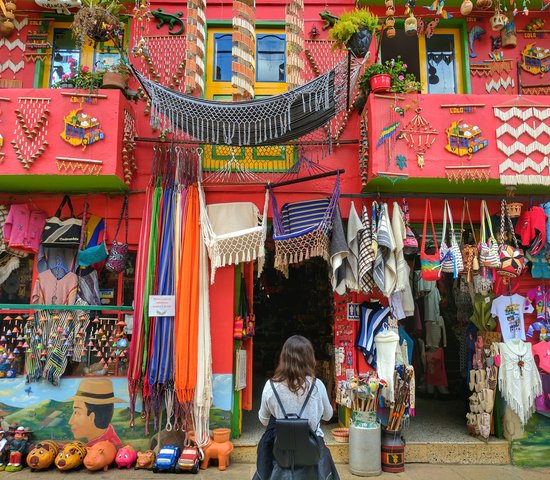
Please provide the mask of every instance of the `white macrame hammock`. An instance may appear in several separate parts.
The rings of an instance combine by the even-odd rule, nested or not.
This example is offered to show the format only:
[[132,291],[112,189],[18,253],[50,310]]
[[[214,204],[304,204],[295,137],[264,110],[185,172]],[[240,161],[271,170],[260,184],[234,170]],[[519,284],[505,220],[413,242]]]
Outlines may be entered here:
[[265,244],[267,233],[267,218],[269,198],[269,192],[266,190],[263,213],[261,216],[257,206],[251,202],[240,202],[206,205],[204,191],[200,182],[198,188],[199,194],[201,222],[201,230],[211,263],[211,273],[210,284],[214,283],[217,268],[249,261],[258,261],[258,277],[263,270],[265,259]]

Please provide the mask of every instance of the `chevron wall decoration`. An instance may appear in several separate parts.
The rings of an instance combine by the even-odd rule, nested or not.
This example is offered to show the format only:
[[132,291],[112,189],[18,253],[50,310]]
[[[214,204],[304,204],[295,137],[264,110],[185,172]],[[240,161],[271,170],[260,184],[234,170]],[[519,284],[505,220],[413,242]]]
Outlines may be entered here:
[[1,38],[0,41],[0,48],[4,47],[8,49],[10,52],[18,47],[21,51],[25,51],[26,46],[24,42],[23,42],[18,38],[12,41],[11,41],[6,38]]
[[497,139],[497,148],[504,153],[509,157],[519,152],[527,156],[535,152],[538,152],[544,155],[550,155],[550,142],[545,144],[537,141],[531,142],[527,144],[524,144],[516,140],[512,145],[505,145],[501,140]]
[[522,162],[515,162],[508,158],[506,161],[499,165],[499,173],[503,173],[507,170],[511,170],[517,173],[523,173],[527,169],[531,169],[535,171],[540,174],[543,173],[544,169],[550,167],[550,161],[547,156],[539,163],[537,163],[528,157]]
[[487,93],[491,93],[493,89],[497,92],[502,89],[505,90],[509,88],[515,88],[515,83],[512,77],[508,76],[505,80],[502,76],[496,80],[492,79],[485,83]]
[[[533,118],[543,121],[550,118],[550,108],[543,108],[531,107],[525,108],[511,106],[511,107],[502,106],[494,108],[494,113],[495,117],[505,122],[510,120],[512,118],[516,117],[519,119],[524,121]],[[505,111],[501,110],[505,108]]]
[[25,66],[25,63],[22,59],[20,62],[16,63],[12,62],[11,59],[5,62],[0,64],[0,73],[2,73],[7,70],[10,70],[15,74]]
[[541,134],[545,133],[550,136],[550,125],[545,123],[541,123],[536,127],[531,127],[529,124],[525,123],[520,124],[516,129],[509,124],[505,123],[496,129],[496,134],[497,138],[502,136],[508,134],[517,140],[522,134],[527,134],[533,138],[533,139],[537,139]]
[[500,175],[500,183],[507,186],[526,185],[538,186],[542,185],[546,186],[550,185],[550,175],[543,176],[541,175],[523,175],[519,174],[517,175]]

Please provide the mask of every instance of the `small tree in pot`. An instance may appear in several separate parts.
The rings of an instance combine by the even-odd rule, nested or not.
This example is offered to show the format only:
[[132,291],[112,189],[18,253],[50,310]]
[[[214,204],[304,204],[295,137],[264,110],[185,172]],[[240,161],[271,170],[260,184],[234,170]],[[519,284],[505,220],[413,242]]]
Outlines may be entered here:
[[125,90],[128,84],[129,72],[128,68],[124,62],[120,61],[119,63],[114,64],[107,69],[103,77],[103,82],[102,87],[107,89],[116,88],[123,90]]
[[368,52],[373,35],[378,27],[378,17],[372,13],[367,9],[356,9],[349,12],[344,12],[335,23],[329,34],[329,38],[335,41],[334,48],[347,48],[358,58],[364,57]]

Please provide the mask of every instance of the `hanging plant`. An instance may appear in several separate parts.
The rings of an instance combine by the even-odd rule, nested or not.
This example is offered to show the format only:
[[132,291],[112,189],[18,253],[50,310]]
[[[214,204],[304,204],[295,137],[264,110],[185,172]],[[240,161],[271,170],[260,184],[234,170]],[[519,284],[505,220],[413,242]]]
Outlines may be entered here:
[[348,48],[357,57],[364,57],[369,49],[372,38],[372,36],[378,27],[378,17],[368,10],[362,9],[355,9],[355,10],[343,13],[333,26],[329,34],[329,38],[335,41],[334,48]]
[[87,36],[93,42],[94,46],[98,43],[107,41],[117,37],[123,32],[123,26],[119,18],[119,14],[123,7],[123,5],[114,0],[82,0],[82,6],[79,11],[75,14],[71,28],[74,37],[80,45],[84,44]]

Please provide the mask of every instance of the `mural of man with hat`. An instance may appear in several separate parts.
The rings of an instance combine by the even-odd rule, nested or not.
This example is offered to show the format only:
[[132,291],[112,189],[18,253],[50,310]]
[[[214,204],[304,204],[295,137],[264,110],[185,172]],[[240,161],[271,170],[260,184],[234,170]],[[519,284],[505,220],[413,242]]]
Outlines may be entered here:
[[127,403],[126,401],[114,396],[112,381],[109,379],[83,379],[80,383],[77,392],[67,400],[73,400],[73,412],[69,421],[70,427],[75,439],[85,441],[89,447],[99,442],[107,440],[118,447],[122,446],[122,442],[116,433],[113,427],[110,423],[112,419],[114,410],[114,403]]

